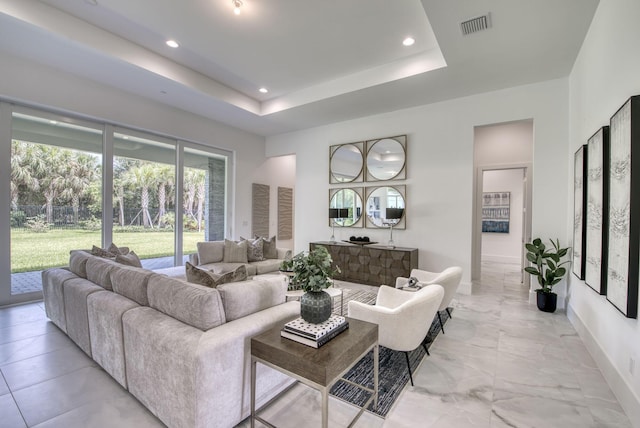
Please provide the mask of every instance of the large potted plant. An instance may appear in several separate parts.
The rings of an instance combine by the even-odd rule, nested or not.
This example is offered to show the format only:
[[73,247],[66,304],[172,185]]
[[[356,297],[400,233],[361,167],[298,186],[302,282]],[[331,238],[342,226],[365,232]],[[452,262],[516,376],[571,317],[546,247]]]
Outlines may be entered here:
[[335,274],[340,272],[339,268],[332,268],[332,259],[326,248],[322,246],[318,246],[313,250],[307,253],[300,253],[293,257],[286,267],[290,269],[293,273],[290,279],[290,284],[301,288],[305,293],[301,298],[301,315],[303,319],[311,323],[320,323],[331,317],[332,304],[331,297],[323,290],[331,286],[331,279]]
[[546,312],[555,312],[557,305],[557,294],[552,291],[553,286],[561,281],[567,270],[562,266],[570,261],[562,261],[562,258],[567,255],[569,248],[561,248],[558,240],[555,241],[551,240],[552,248],[545,246],[541,239],[537,238],[530,243],[526,243],[525,247],[527,251],[527,259],[533,265],[523,268],[526,272],[537,277],[538,282],[542,288],[536,289],[537,297],[537,306],[539,310]]

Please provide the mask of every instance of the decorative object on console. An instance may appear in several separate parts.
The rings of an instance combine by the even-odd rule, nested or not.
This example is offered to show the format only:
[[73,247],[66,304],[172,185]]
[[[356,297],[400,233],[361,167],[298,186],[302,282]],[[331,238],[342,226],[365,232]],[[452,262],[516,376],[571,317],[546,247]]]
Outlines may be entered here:
[[587,145],[583,145],[575,152],[574,159],[574,205],[573,228],[573,252],[572,256],[573,262],[573,274],[580,279],[584,279],[585,275],[586,261],[586,223],[584,219],[587,210],[586,183],[588,159]]
[[332,285],[331,279],[335,274],[340,272],[339,267],[332,268],[332,259],[325,246],[319,246],[306,253],[300,253],[292,258],[292,267],[293,275],[290,280],[290,283],[301,287],[305,292],[300,301],[301,307],[301,315],[303,319],[311,323],[319,323],[328,319],[331,314],[332,301],[330,296],[324,290]]
[[353,143],[334,145],[330,147],[330,169],[329,173],[330,177],[329,183],[333,184],[338,183],[344,183],[359,182],[363,181],[363,164],[364,166],[363,152],[364,142]]
[[[386,221],[386,208],[406,208],[406,185],[397,185],[395,186],[386,186],[365,188],[366,198],[366,222],[365,226],[368,228],[388,228],[388,224]],[[393,225],[395,229],[406,229],[406,217],[403,217],[400,221]]]
[[509,233],[510,207],[510,192],[483,192],[482,211],[482,233]]
[[640,243],[640,213],[637,209],[640,205],[640,96],[633,96],[614,114],[610,121],[610,154],[609,219],[608,234],[609,240],[607,262],[607,299],[628,318],[636,318],[638,309],[638,294]]
[[403,180],[407,178],[406,169],[406,159],[407,135],[398,136],[371,140],[366,141],[366,172],[365,181]]
[[336,221],[344,218],[348,216],[348,209],[340,208],[329,208],[329,218],[332,223],[332,235],[329,242],[336,243],[335,234],[335,227]]
[[362,206],[362,188],[338,188],[334,189],[329,189],[329,207],[336,209],[346,209],[347,213],[343,217],[332,220],[330,217],[329,224],[331,226],[336,225],[342,227],[362,227],[361,216],[363,211]]
[[607,286],[607,259],[609,215],[609,126],[604,126],[588,140],[588,165],[586,178],[587,182],[587,210],[585,214],[585,222],[587,226],[585,283],[601,295],[606,294]]
[[535,290],[537,294],[537,305],[539,310],[546,312],[555,312],[557,303],[557,294],[552,292],[553,286],[561,281],[562,277],[566,274],[566,269],[561,266],[569,262],[569,260],[561,262],[562,258],[566,255],[570,247],[562,248],[560,246],[559,240],[554,241],[550,240],[553,246],[553,251],[544,245],[540,239],[536,238],[530,243],[526,243],[525,247],[527,251],[526,259],[534,265],[530,266],[524,268],[525,272],[536,276],[540,285],[542,288]]
[[393,230],[393,226],[398,223],[403,216],[404,212],[404,208],[386,208],[386,212],[385,216],[386,222],[389,226],[390,236],[389,235],[388,247],[395,248],[395,244],[394,244],[392,232]]

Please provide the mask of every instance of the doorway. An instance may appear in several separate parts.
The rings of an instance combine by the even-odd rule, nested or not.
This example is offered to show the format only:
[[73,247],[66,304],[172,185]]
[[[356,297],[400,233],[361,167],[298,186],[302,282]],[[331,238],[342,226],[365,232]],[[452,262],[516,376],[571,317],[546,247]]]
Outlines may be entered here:
[[[529,119],[520,121],[474,127],[474,177],[472,243],[472,280],[478,280],[482,277],[482,261],[513,264],[521,273],[525,263],[524,243],[530,240],[531,228],[533,128],[533,121]],[[529,287],[529,276],[521,274],[520,279],[525,286]]]

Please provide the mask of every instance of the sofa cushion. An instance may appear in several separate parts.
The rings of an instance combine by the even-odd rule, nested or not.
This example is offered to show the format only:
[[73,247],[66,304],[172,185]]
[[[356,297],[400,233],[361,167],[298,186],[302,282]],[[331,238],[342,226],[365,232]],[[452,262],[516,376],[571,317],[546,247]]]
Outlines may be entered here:
[[263,251],[263,242],[262,238],[257,238],[254,240],[246,240],[242,237],[241,240],[245,240],[247,243],[247,258],[248,262],[253,262],[260,261],[264,260]]
[[130,251],[126,254],[120,254],[116,255],[115,260],[118,263],[125,265],[142,268],[142,265],[140,259],[134,251]]
[[222,324],[226,322],[225,315],[220,295],[217,289],[205,287],[160,275],[153,275],[149,278],[147,291],[149,306],[184,323],[205,331]]
[[86,268],[87,270],[87,279],[92,282],[108,290],[112,290],[112,286],[110,273],[114,269],[120,266],[113,261],[108,259],[97,257],[92,257],[87,260]]
[[274,276],[273,277],[257,279],[239,282],[223,284],[217,287],[221,297],[225,313],[225,317],[228,322],[285,302],[285,297],[287,286],[283,276]]
[[248,263],[247,252],[247,241],[236,242],[225,239],[224,244],[224,256],[223,261],[226,263]]
[[278,259],[278,254],[276,244],[276,237],[275,235],[269,239],[262,237],[263,243],[263,257],[266,259]]
[[145,306],[149,305],[147,294],[148,279],[154,273],[145,269],[129,266],[119,266],[110,272],[113,291],[132,300],[140,305]]
[[197,242],[198,260],[199,265],[203,264],[219,262],[223,262],[224,252],[224,241],[208,241],[204,242]]
[[111,259],[115,258],[116,253],[111,253],[108,249],[104,249],[93,245],[91,251],[91,255],[98,257],[105,258],[111,258]]
[[200,268],[207,270],[217,274],[221,274],[233,271],[239,266],[244,265],[246,269],[247,275],[249,277],[256,275],[257,271],[255,264],[259,262],[249,263],[225,263],[221,262],[219,263],[211,263],[197,266]]
[[81,250],[72,250],[70,253],[69,268],[71,272],[82,278],[87,278],[87,274],[86,265],[87,261],[91,256],[91,254],[85,251]]
[[193,283],[213,288],[217,287],[219,285],[230,282],[236,282],[246,280],[247,276],[247,273],[245,265],[239,265],[234,271],[230,271],[223,274],[219,274],[203,269],[197,267],[186,261],[185,270],[187,281]]
[[272,272],[277,272],[281,264],[281,260],[277,259],[267,259],[262,261],[252,263],[250,264],[256,268],[256,275],[259,275]]

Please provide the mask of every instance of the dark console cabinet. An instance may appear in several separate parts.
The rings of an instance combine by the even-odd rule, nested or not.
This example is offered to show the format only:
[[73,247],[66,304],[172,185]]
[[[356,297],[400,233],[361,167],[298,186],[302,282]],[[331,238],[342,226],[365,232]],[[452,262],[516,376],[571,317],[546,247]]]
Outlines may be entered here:
[[327,248],[333,260],[334,265],[340,267],[341,273],[336,275],[335,279],[377,286],[384,284],[394,287],[397,276],[409,277],[411,269],[418,268],[418,248],[404,248],[400,247],[392,248],[380,245],[362,245],[338,242],[334,243],[328,242],[314,242],[309,244],[311,250],[318,246],[323,246]]

